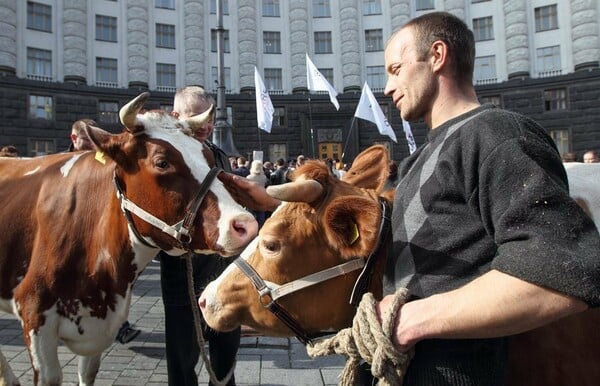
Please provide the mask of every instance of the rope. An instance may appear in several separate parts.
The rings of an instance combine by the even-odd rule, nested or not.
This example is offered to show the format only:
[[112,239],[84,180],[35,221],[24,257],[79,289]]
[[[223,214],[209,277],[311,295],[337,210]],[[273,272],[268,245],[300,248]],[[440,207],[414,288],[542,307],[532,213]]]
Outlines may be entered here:
[[235,358],[231,368],[223,380],[219,381],[212,368],[212,366],[205,349],[205,341],[201,326],[201,320],[199,307],[195,306],[197,301],[194,289],[193,269],[192,260],[192,253],[188,252],[185,257],[186,263],[187,273],[188,293],[190,300],[194,318],[196,334],[202,359],[205,365],[209,375],[211,383],[216,386],[226,386],[233,375],[236,364]]
[[351,386],[356,384],[360,362],[363,360],[370,364],[372,375],[379,379],[379,386],[401,385],[404,374],[413,355],[412,351],[407,353],[399,353],[392,344],[392,337],[397,313],[408,297],[408,289],[402,288],[395,293],[389,312],[382,317],[382,324],[378,319],[375,308],[377,302],[371,293],[365,293],[359,305],[351,327],[342,330],[332,337],[315,343],[311,346],[307,346],[307,352],[311,357],[315,357],[336,354],[346,356],[348,359],[340,377],[339,386]]

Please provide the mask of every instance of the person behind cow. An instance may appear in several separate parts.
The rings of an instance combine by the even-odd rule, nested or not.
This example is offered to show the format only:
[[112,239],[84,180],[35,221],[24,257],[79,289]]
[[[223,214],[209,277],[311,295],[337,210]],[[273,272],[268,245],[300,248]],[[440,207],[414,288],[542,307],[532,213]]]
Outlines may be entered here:
[[239,157],[238,157],[236,161],[237,167],[233,172],[233,173],[242,177],[247,177],[250,173],[250,171],[247,166],[247,160],[245,157],[241,156]]
[[286,178],[288,170],[286,161],[282,158],[279,158],[275,164],[276,169],[270,175],[270,185],[278,185],[287,182],[287,178]]
[[19,153],[17,149],[14,145],[6,145],[8,146],[3,146],[0,150],[0,157],[15,157],[13,158],[19,157]]
[[585,152],[583,156],[583,162],[586,163],[596,163],[600,162],[600,158],[597,151],[595,150],[589,150]]
[[[263,165],[262,161],[258,160],[252,161],[249,175],[246,178],[259,186],[263,187],[263,188],[267,186],[269,181],[264,172]],[[265,215],[265,211],[251,211],[257,220],[260,229],[263,225],[266,218]]]
[[401,164],[392,217],[392,245],[386,268],[384,292],[388,293],[376,307],[379,317],[388,313],[396,290],[408,287],[409,299],[396,313],[392,341],[398,351],[415,350],[404,379],[404,385],[504,385],[507,347],[506,336],[529,330],[576,312],[600,305],[600,237],[593,223],[568,195],[567,177],[555,144],[539,125],[527,117],[488,105],[480,105],[473,86],[473,74],[475,47],[473,34],[462,20],[449,13],[434,12],[412,19],[392,35],[384,51],[385,65],[388,76],[385,91],[407,122],[423,119],[430,128],[427,142]]
[[566,153],[562,154],[561,159],[563,163],[574,162],[578,162],[577,155],[575,152],[564,152]]
[[[87,150],[95,150],[96,148],[93,142],[89,138],[84,129],[89,126],[97,126],[97,123],[91,119],[84,118],[76,121],[73,123],[70,136],[71,142],[68,149],[69,152]],[[142,331],[139,329],[135,329],[127,319],[121,326],[116,336],[115,340],[122,344],[128,343],[135,339]]]
[[[185,258],[170,256],[161,250],[158,257],[161,269],[161,285],[165,319],[165,331],[168,384],[172,386],[180,386],[199,385],[195,368],[199,360],[200,350],[197,338],[192,307],[197,305],[191,302],[188,293],[187,270]],[[201,326],[205,340],[208,342],[211,365],[216,376],[220,380],[224,379],[234,365],[240,342],[241,328],[225,333],[218,333],[210,329],[202,318]],[[199,86],[189,86],[177,91],[175,95],[172,114],[179,119],[188,118],[202,113],[215,103],[214,98]],[[194,254],[192,258],[194,291],[198,297],[205,285],[215,279],[232,262],[234,258],[223,258],[218,255],[206,255]],[[228,159],[224,152],[208,140],[214,128],[211,121],[195,133],[195,138],[205,143],[214,154],[217,166],[226,171],[231,171]],[[235,385],[235,378],[233,374],[227,385]]]

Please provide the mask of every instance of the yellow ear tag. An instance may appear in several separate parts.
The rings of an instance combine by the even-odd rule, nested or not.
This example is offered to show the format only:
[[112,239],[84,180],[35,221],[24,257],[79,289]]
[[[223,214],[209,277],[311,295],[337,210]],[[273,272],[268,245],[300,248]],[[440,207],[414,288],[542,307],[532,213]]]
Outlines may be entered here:
[[350,243],[351,245],[355,243],[358,239],[360,237],[358,229],[356,223],[352,222],[352,226],[350,238]]
[[95,157],[95,161],[96,160],[101,163],[104,164],[106,163],[105,156],[104,158],[104,153],[100,151],[96,151]]

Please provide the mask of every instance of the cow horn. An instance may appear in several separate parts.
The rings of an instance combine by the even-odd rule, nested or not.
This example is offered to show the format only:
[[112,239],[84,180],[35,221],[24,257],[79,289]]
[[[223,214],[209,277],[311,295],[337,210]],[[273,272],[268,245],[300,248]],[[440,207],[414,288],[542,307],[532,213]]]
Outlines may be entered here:
[[299,179],[292,182],[279,185],[272,185],[267,187],[267,193],[273,197],[283,201],[312,203],[318,198],[319,198],[323,191],[323,186],[318,181],[311,179],[306,180],[302,179]]
[[133,133],[137,131],[136,126],[136,117],[139,112],[142,108],[150,96],[150,92],[144,92],[129,102],[120,109],[119,115],[121,122],[129,131]]
[[214,107],[212,103],[207,110],[201,114],[193,116],[184,120],[187,122],[192,132],[196,132],[200,128],[207,122],[212,118]]

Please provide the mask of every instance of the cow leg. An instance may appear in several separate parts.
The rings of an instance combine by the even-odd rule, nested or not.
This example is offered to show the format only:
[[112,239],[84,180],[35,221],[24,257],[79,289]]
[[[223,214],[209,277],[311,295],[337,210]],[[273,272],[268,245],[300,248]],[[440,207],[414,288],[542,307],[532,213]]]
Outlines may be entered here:
[[96,376],[99,370],[101,359],[101,354],[91,356],[79,356],[78,367],[79,382],[80,386],[90,386],[94,384]]
[[33,366],[34,374],[34,383],[37,385],[52,386],[62,384],[62,371],[58,357],[58,338],[56,332],[56,328],[52,328],[47,324],[36,333],[31,332],[28,336],[25,337],[25,341],[29,342],[28,347]]
[[0,350],[0,386],[19,386],[20,384],[19,380],[14,374],[8,363],[8,362]]

